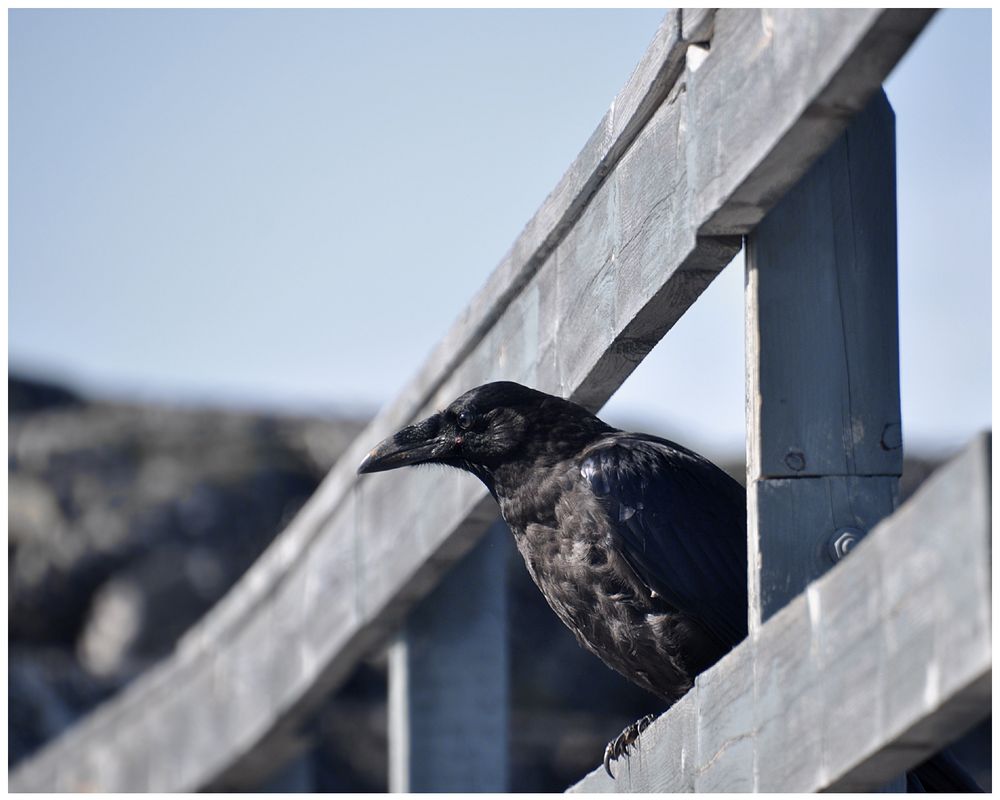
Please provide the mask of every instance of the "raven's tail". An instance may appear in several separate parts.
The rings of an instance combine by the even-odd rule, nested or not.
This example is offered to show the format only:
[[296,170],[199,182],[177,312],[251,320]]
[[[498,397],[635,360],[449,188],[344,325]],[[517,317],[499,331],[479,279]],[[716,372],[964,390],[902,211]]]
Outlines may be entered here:
[[973,779],[962,765],[947,749],[943,749],[933,756],[907,772],[907,792],[925,792],[929,793],[950,792],[970,793],[984,791]]

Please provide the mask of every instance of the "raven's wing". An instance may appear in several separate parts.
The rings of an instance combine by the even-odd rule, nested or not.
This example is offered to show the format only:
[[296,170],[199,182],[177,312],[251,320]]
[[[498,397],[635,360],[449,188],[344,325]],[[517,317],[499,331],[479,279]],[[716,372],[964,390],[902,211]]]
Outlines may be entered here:
[[611,521],[611,542],[647,588],[661,596],[670,606],[695,618],[726,647],[733,647],[747,635],[746,499],[744,489],[726,473],[696,454],[669,441],[643,435],[615,434],[585,450],[580,470]]
[[950,748],[945,748],[907,772],[907,793],[979,793],[984,791],[961,763]]

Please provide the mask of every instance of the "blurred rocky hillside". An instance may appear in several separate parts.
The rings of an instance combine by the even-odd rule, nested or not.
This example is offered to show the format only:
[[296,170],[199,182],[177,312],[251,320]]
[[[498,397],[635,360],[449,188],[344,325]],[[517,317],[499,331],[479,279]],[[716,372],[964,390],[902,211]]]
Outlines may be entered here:
[[[182,634],[219,599],[304,503],[365,422],[357,418],[297,417],[227,410],[113,403],[85,398],[64,387],[9,376],[9,605],[8,762],[11,767],[171,651]],[[581,649],[544,602],[512,547],[508,591],[511,686],[511,790],[516,791],[561,791],[599,763],[606,742],[641,714],[662,710],[656,700],[630,684]],[[305,735],[312,744],[299,760],[257,788],[293,791],[386,791],[386,658],[374,653],[317,712]],[[932,461],[908,461],[901,494],[908,495],[935,466]],[[739,458],[723,465],[742,482],[744,465]]]
[[361,419],[294,418],[267,414],[88,401],[65,388],[9,376],[9,534],[9,764],[15,762],[172,649],[179,636],[221,597],[312,493],[333,462],[364,425]]

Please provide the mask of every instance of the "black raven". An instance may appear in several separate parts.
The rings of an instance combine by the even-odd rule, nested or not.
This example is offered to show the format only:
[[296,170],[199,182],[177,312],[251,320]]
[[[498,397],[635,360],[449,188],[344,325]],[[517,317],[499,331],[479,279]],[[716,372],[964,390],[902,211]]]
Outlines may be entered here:
[[[692,687],[695,677],[721,658],[747,635],[746,493],[742,486],[710,461],[679,445],[659,437],[616,430],[577,404],[510,382],[495,382],[468,391],[439,413],[403,429],[374,447],[358,468],[358,473],[371,473],[408,465],[434,463],[460,468],[477,476],[494,496],[531,576],[556,614],[573,632],[580,643],[617,672],[672,705]],[[606,748],[604,763],[610,775],[610,761],[623,754],[652,718],[646,717],[628,728]]]
[[[710,666],[747,634],[745,493],[740,484],[702,457],[667,440],[615,430],[578,405],[516,384],[502,382],[484,385],[463,395],[444,411],[398,432],[372,450],[358,472],[373,472],[416,463],[439,463],[467,470],[481,479],[496,499],[532,577],[557,615],[573,632],[581,644],[622,675],[671,704],[688,691],[696,675]],[[606,751],[606,764],[622,752],[648,720],[627,729]]]

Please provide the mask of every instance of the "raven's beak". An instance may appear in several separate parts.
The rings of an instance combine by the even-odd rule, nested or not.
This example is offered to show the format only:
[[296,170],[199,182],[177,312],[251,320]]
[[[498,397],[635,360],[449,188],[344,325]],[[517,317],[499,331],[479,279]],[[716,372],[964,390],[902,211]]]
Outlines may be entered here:
[[440,428],[440,418],[436,414],[420,422],[402,429],[395,434],[385,439],[369,452],[357,469],[358,474],[374,473],[404,466],[425,463],[443,455],[448,448],[447,441],[438,436]]

